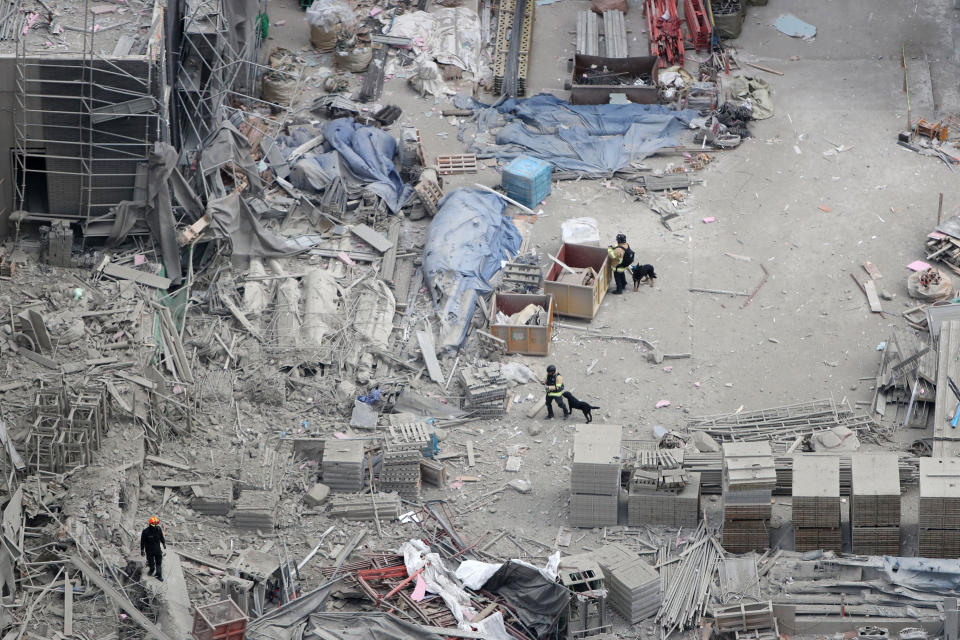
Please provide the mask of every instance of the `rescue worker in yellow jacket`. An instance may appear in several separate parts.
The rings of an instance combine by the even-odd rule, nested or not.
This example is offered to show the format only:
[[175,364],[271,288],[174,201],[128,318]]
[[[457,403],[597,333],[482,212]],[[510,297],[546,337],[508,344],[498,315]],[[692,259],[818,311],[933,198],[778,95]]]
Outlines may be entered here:
[[617,245],[608,246],[607,252],[611,262],[614,266],[613,270],[616,287],[614,294],[622,294],[627,285],[625,272],[634,259],[635,255],[627,242],[625,234],[621,233],[616,236]]
[[557,371],[556,366],[552,365],[547,367],[547,375],[545,381],[547,419],[552,419],[554,416],[552,403],[556,402],[559,407],[563,412],[564,419],[566,419],[570,413],[564,402],[562,395],[564,391],[564,385],[562,377]]

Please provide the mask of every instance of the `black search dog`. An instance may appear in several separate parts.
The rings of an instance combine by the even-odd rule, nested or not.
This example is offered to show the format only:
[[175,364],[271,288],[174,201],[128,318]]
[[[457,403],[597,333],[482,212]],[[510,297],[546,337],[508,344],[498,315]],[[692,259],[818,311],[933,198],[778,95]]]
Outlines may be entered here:
[[653,265],[647,264],[636,264],[631,267],[632,278],[635,292],[638,291],[639,286],[644,280],[652,287],[654,284],[653,280],[657,278]]
[[601,407],[589,405],[589,403],[578,400],[571,392],[565,391],[562,395],[568,402],[571,414],[575,410],[579,410],[583,412],[586,424],[592,422],[592,409],[598,409]]

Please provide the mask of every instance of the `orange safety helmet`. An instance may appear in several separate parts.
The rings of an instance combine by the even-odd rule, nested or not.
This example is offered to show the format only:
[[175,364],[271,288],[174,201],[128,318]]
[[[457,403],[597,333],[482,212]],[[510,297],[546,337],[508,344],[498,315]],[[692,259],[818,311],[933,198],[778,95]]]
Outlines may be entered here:
[[149,525],[159,525],[159,521],[160,522],[158,518],[154,516],[155,517],[150,517],[148,521]]

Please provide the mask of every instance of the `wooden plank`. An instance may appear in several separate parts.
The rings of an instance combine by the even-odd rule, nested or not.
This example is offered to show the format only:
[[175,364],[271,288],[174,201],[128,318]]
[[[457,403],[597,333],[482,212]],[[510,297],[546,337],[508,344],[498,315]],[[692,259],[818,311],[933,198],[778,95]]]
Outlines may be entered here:
[[128,55],[136,41],[136,39],[128,35],[121,35],[118,39],[112,54],[112,57],[122,57]]
[[121,279],[133,281],[148,286],[159,289],[165,290],[170,287],[172,280],[168,278],[133,269],[128,267],[107,262],[104,266],[102,270],[105,275]]
[[156,390],[157,384],[143,377],[127,373],[119,370],[116,370],[111,373],[116,376],[150,390]]
[[426,364],[431,380],[441,385],[445,382],[443,374],[436,356],[434,342],[432,333],[425,331],[417,331],[417,338],[425,364]]
[[869,275],[873,280],[878,280],[882,278],[882,275],[872,262],[866,260],[862,265],[864,269]]
[[157,464],[174,468],[179,470],[190,471],[192,467],[178,462],[152,455],[147,455],[144,460]]
[[871,311],[875,313],[882,313],[882,310],[879,297],[877,293],[876,286],[873,280],[869,278],[863,285],[870,307]]
[[165,480],[155,479],[149,479],[146,481],[150,486],[163,488],[170,487],[175,488],[189,486],[209,486],[210,482],[199,481],[195,479],[187,478],[182,478],[178,479],[169,479]]
[[952,416],[959,403],[949,388],[947,377],[951,377],[954,381],[960,380],[960,363],[957,358],[960,348],[960,320],[951,320],[941,323],[939,341],[935,407],[934,412],[933,449],[932,453],[934,458],[952,457],[958,455],[957,445],[960,440],[960,429],[950,427],[948,416]]
[[253,326],[242,312],[225,292],[220,292],[220,299],[231,313],[249,333],[259,340],[261,340],[260,334]]
[[126,401],[111,380],[106,380],[105,385],[109,394],[125,413],[132,414],[133,410],[131,406]]
[[68,638],[73,635],[73,588],[68,574],[64,576],[64,636]]
[[227,571],[228,567],[224,564],[219,563],[211,558],[176,548],[172,550],[182,558],[194,563],[210,567],[211,568],[223,571]]
[[148,620],[125,595],[118,591],[111,585],[96,571],[88,565],[76,555],[72,555],[70,561],[92,583],[101,589],[106,597],[112,601],[130,617],[134,622],[147,632],[147,637],[159,640],[174,640],[157,626]]
[[467,441],[466,445],[467,449],[468,465],[470,467],[475,467],[475,461],[473,443],[472,441]]
[[43,355],[21,347],[17,347],[17,352],[27,358],[40,365],[52,370],[60,371],[61,369],[59,363]]
[[538,402],[532,407],[527,411],[527,417],[532,418],[536,416],[539,411],[545,407],[546,401],[545,396],[542,396]]
[[389,239],[365,224],[350,225],[350,231],[376,250],[382,254],[395,245]]

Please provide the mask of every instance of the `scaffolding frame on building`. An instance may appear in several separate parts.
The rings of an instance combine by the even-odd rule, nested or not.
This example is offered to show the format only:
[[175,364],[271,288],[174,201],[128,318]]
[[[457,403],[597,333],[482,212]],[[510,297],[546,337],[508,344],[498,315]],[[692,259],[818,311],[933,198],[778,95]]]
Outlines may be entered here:
[[[88,0],[82,2],[83,26],[67,25],[83,34],[81,51],[63,52],[31,47],[28,35],[18,33],[16,62],[15,179],[16,210],[11,217],[19,240],[20,224],[25,221],[50,222],[63,219],[81,226],[84,236],[109,236],[114,227],[116,206],[122,202],[143,199],[146,183],[146,165],[154,142],[168,138],[164,101],[165,91],[163,28],[163,8],[155,1],[144,54],[136,55],[102,55],[95,50],[96,15],[89,10]],[[46,184],[46,202],[35,202],[45,194],[30,193],[37,175],[42,174]],[[147,233],[146,227],[132,229],[131,233]]]
[[[177,107],[179,112],[180,142],[180,164],[188,166],[194,176],[194,186],[208,201],[226,195],[228,191],[220,173],[225,172],[234,187],[239,188],[245,182],[230,159],[210,166],[203,163],[201,150],[216,136],[223,122],[230,122],[241,131],[261,157],[272,153],[277,144],[277,136],[282,129],[301,89],[303,76],[301,68],[295,73],[259,64],[255,59],[261,43],[261,35],[258,29],[253,40],[244,41],[240,51],[232,45],[228,36],[229,27],[223,0],[203,0],[193,5],[193,12],[183,17],[183,33],[177,71]],[[280,104],[257,98],[241,89],[252,90],[266,72],[286,78],[295,85],[289,104]]]

